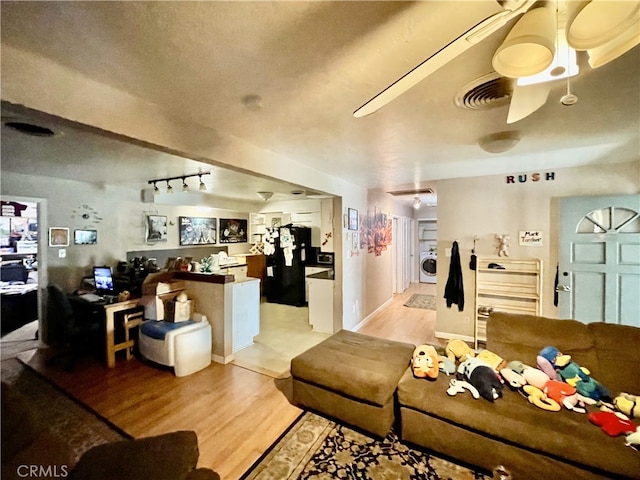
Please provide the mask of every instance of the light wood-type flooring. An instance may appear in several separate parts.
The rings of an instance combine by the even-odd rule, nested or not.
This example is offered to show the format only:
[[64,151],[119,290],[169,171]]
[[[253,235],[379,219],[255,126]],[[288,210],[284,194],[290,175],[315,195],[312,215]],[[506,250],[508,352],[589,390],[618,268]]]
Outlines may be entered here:
[[[144,437],[177,430],[194,430],[198,436],[200,455],[199,466],[212,468],[220,474],[223,480],[236,480],[251,466],[301,413],[300,409],[290,404],[290,379],[276,379],[232,364],[224,365],[214,363],[206,369],[186,377],[176,378],[171,371],[147,365],[136,359],[119,361],[114,369],[104,368],[100,362],[88,360],[78,363],[72,372],[67,373],[59,366],[49,367],[45,365],[47,350],[35,350],[20,354],[21,358],[115,426],[134,437]],[[359,328],[360,333],[414,343],[438,343],[434,336],[436,311],[404,307],[403,303],[414,293],[435,294],[435,284],[412,284],[408,290],[397,296]]]

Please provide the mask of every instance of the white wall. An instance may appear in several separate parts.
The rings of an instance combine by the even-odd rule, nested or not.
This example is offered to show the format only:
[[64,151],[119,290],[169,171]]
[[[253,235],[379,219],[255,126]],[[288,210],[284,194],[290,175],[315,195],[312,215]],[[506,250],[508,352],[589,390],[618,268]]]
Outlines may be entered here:
[[[501,175],[461,179],[443,180],[438,182],[438,234],[437,331],[447,335],[473,336],[475,276],[468,266],[474,235],[480,236],[476,251],[479,256],[496,256],[495,234],[509,234],[511,238],[510,258],[541,258],[543,262],[543,315],[557,318],[557,311],[553,304],[553,288],[557,261],[558,231],[558,197],[593,195],[612,195],[637,194],[640,190],[640,160],[632,163],[580,167],[554,170],[554,180],[544,180],[545,170],[538,182],[531,181],[533,172],[520,172],[527,175],[527,182],[507,183],[506,176]],[[443,298],[451,259],[445,256],[445,249],[450,248],[454,239],[459,242],[464,285],[465,307],[463,312],[459,312],[455,304],[448,310]],[[518,232],[531,229],[543,231],[544,245],[540,247],[522,247],[518,245]]]
[[[39,231],[47,253],[46,264],[39,267],[46,268],[47,275],[40,277],[69,291],[79,288],[82,277],[91,274],[91,266],[104,264],[115,267],[118,261],[126,259],[126,251],[180,248],[178,216],[209,216],[217,218],[248,218],[248,211],[243,211],[217,208],[221,204],[214,200],[210,206],[169,205],[141,202],[140,191],[112,186],[99,186],[75,181],[3,172],[1,186],[3,198],[16,197],[34,197],[46,199],[48,207],[46,216],[40,218]],[[145,243],[145,220],[147,214],[167,215],[169,223],[166,242]],[[70,243],[68,247],[48,247],[48,227],[65,227],[70,229]],[[99,242],[95,245],[73,245],[73,231],[78,228],[97,229]],[[74,212],[84,205],[90,206],[102,220],[96,222],[95,219],[84,220]],[[248,243],[227,244],[230,254],[246,253],[250,247]],[[62,248],[67,255],[63,258],[58,257]],[[251,206],[240,205],[240,207],[251,208]]]
[[[78,72],[20,49],[3,44],[2,51],[3,72],[11,72],[11,76],[3,74],[2,98],[7,101],[73,121],[99,128],[116,136],[123,136],[185,157],[271,177],[343,198],[334,204],[334,208],[350,207],[366,211],[367,191],[343,179],[325,174],[299,162],[259,148],[208,126],[193,123],[192,119],[179,118],[170,115],[153,104],[112,87],[92,80]],[[357,324],[362,317],[364,298],[364,266],[362,257],[346,257],[346,252],[338,245],[340,256],[344,263],[336,268],[336,275],[344,275],[336,285],[346,306],[344,310],[344,327]],[[338,227],[335,240],[342,241],[342,232]],[[138,228],[137,221],[133,220],[127,225],[133,229]]]

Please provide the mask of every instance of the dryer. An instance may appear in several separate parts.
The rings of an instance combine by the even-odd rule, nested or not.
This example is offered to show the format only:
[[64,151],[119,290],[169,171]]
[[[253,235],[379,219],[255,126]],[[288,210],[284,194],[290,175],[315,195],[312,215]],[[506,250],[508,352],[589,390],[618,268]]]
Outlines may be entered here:
[[437,252],[420,252],[420,282],[425,283],[436,283],[437,265]]

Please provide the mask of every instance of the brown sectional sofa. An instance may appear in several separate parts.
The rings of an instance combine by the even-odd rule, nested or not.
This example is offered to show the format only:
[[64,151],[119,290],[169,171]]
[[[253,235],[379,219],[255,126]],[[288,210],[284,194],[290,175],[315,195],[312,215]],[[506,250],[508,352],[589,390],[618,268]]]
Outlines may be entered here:
[[[400,432],[403,440],[490,471],[498,465],[504,465],[514,479],[541,479],[640,478],[640,453],[625,446],[623,437],[609,437],[598,427],[590,423],[586,415],[569,411],[551,412],[537,408],[518,393],[505,388],[501,398],[492,403],[482,399],[473,399],[468,392],[452,397],[447,396],[447,377],[440,376],[437,381],[417,380],[408,369],[398,384],[397,398],[400,409]],[[541,348],[551,345],[572,356],[573,360],[591,370],[591,375],[617,395],[622,391],[640,394],[640,328],[600,323],[585,324],[572,320],[561,320],[525,315],[493,313],[487,323],[487,349],[510,361],[515,359],[535,367],[537,355]]]
[[[569,479],[640,478],[640,453],[626,446],[623,437],[609,437],[597,426],[590,423],[586,415],[564,410],[557,412],[542,410],[529,403],[520,393],[504,388],[502,397],[491,403],[481,398],[476,400],[467,392],[451,397],[446,393],[450,378],[442,373],[436,381],[415,378],[409,367],[414,346],[367,336],[343,330],[292,360],[293,400],[298,406],[311,409],[378,436],[386,436],[394,421],[401,440],[489,472],[501,464],[518,480],[550,478],[562,480]],[[622,391],[640,395],[640,328],[600,323],[584,324],[574,320],[560,320],[535,316],[493,313],[487,323],[487,349],[510,361],[515,359],[535,367],[537,354],[544,346],[556,346],[564,353],[572,355],[574,361],[590,369],[592,375],[616,395]]]

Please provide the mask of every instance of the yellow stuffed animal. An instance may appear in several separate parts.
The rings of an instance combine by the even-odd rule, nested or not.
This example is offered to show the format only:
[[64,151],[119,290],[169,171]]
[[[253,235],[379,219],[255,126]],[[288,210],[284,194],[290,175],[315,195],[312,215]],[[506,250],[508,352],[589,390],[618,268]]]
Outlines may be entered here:
[[470,358],[475,357],[475,353],[473,349],[466,343],[460,339],[451,339],[447,344],[445,348],[446,357],[450,360],[455,363],[457,361],[464,362]]
[[613,403],[617,409],[631,419],[638,417],[640,417],[640,402],[637,396],[626,393],[623,392],[619,395],[613,399]]

